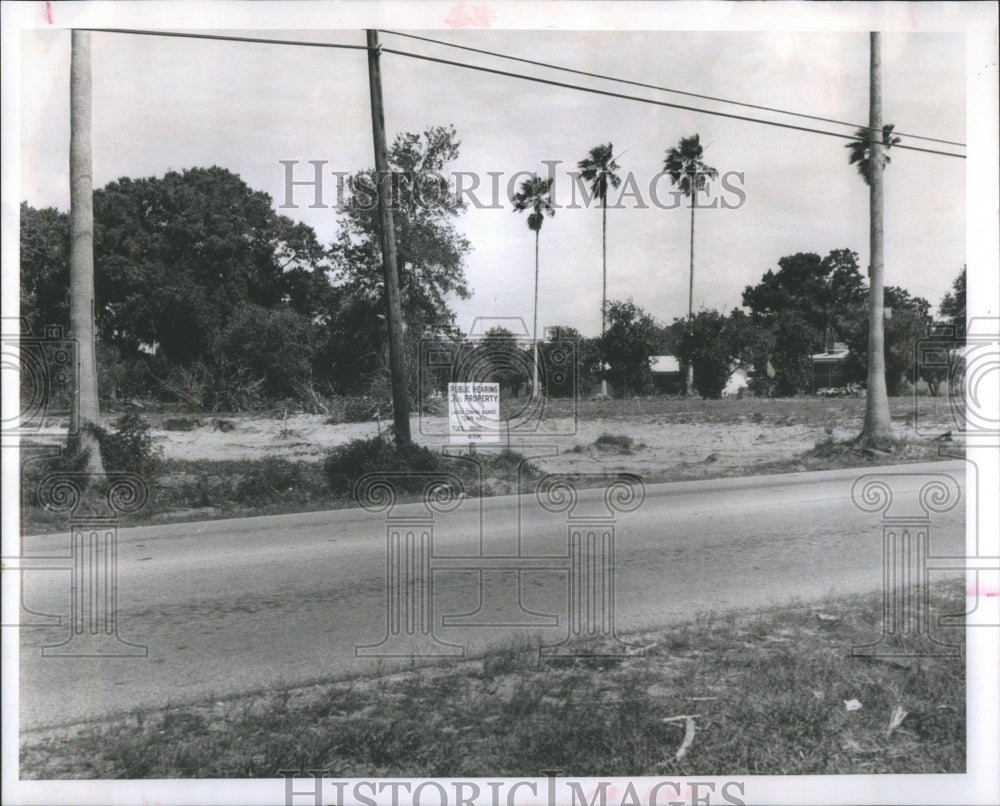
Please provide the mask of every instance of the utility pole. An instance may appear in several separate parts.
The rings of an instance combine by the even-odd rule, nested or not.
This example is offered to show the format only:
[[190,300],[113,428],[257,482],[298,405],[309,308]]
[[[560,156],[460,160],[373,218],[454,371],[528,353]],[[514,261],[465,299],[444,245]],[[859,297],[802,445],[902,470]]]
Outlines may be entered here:
[[78,434],[79,450],[88,452],[87,469],[92,474],[102,474],[103,468],[98,442],[87,426],[99,424],[99,404],[96,367],[94,282],[92,145],[91,140],[92,102],[90,31],[72,30],[71,35],[70,122],[71,131],[69,160],[70,174],[70,335],[76,342],[76,361],[74,367],[73,399],[70,415],[70,441]]
[[870,297],[866,410],[862,438],[867,441],[891,437],[891,423],[885,376],[884,329],[884,245],[883,134],[881,88],[880,33],[870,32],[870,111],[869,130],[870,144],[869,167],[870,211]]
[[411,441],[408,399],[406,389],[402,319],[393,218],[391,206],[391,178],[388,161],[380,66],[380,46],[376,29],[367,29],[367,39],[371,113],[374,145],[384,283],[393,407],[394,430],[399,444],[406,444]]

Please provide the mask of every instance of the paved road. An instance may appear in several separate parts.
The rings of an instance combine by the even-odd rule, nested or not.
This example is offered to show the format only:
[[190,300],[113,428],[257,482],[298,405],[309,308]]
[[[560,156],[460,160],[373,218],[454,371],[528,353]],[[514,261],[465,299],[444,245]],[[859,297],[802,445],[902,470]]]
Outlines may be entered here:
[[[63,625],[22,629],[20,680],[21,729],[72,723],[125,711],[375,670],[380,664],[406,661],[356,657],[355,646],[379,643],[387,633],[386,517],[356,509],[327,512],[136,528],[120,532],[118,575],[119,630],[121,638],[148,646],[148,658],[43,658],[41,648],[67,639],[71,575],[65,571],[24,572],[24,602],[33,612],[63,615]],[[863,472],[854,470],[654,485],[636,511],[617,515],[615,523],[615,622],[620,633],[666,624],[709,610],[784,602],[791,598],[876,590],[881,582],[881,515],[859,510],[851,501],[852,482]],[[434,529],[433,634],[444,644],[463,645],[469,654],[527,632],[555,644],[568,633],[567,513],[543,510],[532,496],[466,500],[452,513],[438,516]],[[964,491],[964,463],[949,462],[891,468],[896,505],[908,507],[924,473],[949,473]],[[932,554],[963,553],[964,503],[932,519]],[[517,571],[474,571],[475,562],[455,558],[472,555],[517,555],[519,538],[523,557],[554,556],[554,560],[528,562],[543,568],[520,572],[520,608]],[[26,538],[26,552],[66,553],[69,534]],[[603,512],[603,491],[581,491],[575,516]],[[407,505],[392,512],[411,519],[425,512],[420,505]],[[524,611],[555,617],[556,626],[545,626]],[[488,625],[454,624],[456,615],[476,612],[464,621]]]

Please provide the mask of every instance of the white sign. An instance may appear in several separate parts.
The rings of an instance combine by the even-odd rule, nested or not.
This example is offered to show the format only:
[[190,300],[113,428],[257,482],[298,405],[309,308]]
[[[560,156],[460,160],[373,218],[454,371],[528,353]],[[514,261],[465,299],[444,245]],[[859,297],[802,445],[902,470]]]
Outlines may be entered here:
[[449,441],[453,443],[484,442],[500,442],[500,388],[498,383],[449,383],[448,388],[449,418]]

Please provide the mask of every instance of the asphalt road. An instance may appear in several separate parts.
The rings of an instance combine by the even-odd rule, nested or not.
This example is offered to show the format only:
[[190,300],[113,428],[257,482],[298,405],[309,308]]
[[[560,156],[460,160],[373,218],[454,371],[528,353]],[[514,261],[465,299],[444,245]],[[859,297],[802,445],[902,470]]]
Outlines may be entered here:
[[[42,648],[64,642],[69,634],[71,574],[67,571],[24,571],[22,623],[39,623],[41,613],[61,616],[61,625],[22,627],[19,711],[22,731],[98,718],[142,708],[356,674],[409,662],[398,655],[407,649],[382,643],[375,653],[396,657],[357,657],[356,646],[380,644],[388,632],[386,516],[360,509],[123,529],[119,534],[118,595],[119,637],[148,647],[147,657],[43,657]],[[860,511],[851,501],[852,484],[864,471],[835,471],[654,485],[636,509],[614,516],[614,628],[627,637],[628,632],[663,625],[702,612],[877,590],[882,578],[881,513]],[[569,634],[568,514],[542,508],[534,496],[465,500],[451,513],[437,515],[434,525],[432,606],[423,611],[433,624],[433,641],[403,643],[470,655],[524,633],[556,645]],[[916,505],[915,492],[929,474],[950,474],[964,492],[964,462],[889,467],[897,512]],[[965,503],[932,517],[931,554],[963,554]],[[573,521],[600,532],[588,519],[605,512],[603,490],[586,490],[579,493]],[[69,534],[25,538],[25,554],[68,553]],[[577,568],[590,580],[607,626],[613,615],[600,607],[601,563]],[[391,512],[408,524],[427,512],[420,504],[402,506]],[[522,561],[457,558],[522,556]]]

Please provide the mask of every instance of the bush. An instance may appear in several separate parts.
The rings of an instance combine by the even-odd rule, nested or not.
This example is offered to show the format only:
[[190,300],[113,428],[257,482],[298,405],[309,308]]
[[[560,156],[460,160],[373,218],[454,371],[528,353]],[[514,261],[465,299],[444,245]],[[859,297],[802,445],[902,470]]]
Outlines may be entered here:
[[137,414],[133,412],[122,416],[114,424],[115,432],[110,432],[98,426],[90,426],[98,442],[104,467],[107,472],[133,472],[147,479],[156,475],[160,468],[162,453],[162,449],[154,445],[149,430],[149,425]]
[[260,461],[250,464],[246,473],[236,487],[236,495],[241,502],[258,504],[286,498],[290,493],[294,498],[305,485],[302,470],[300,464],[276,457],[267,457]]
[[[350,493],[358,479],[369,472],[394,472],[407,473],[431,472],[441,469],[442,461],[441,457],[428,449],[412,443],[400,445],[391,437],[376,437],[368,439],[358,439],[333,449],[328,455],[324,463],[324,469],[330,489],[335,493]],[[399,476],[400,489],[415,491],[422,488],[423,481],[415,478],[410,485],[406,476]]]
[[187,365],[178,365],[171,367],[166,378],[159,379],[162,400],[180,402],[189,412],[208,411],[243,411],[258,410],[266,406],[265,379],[255,375],[247,368],[221,360],[218,366],[211,366],[200,361],[194,361]]
[[527,460],[524,455],[509,448],[488,456],[483,463],[485,472],[495,474],[516,481],[519,470],[526,478],[535,478],[541,473],[537,465]]
[[312,359],[320,347],[318,329],[308,317],[289,308],[266,308],[256,305],[249,305],[239,310],[226,326],[221,337],[220,353],[231,367],[245,371],[247,378],[262,379],[261,393],[269,399],[288,398],[297,399],[305,388],[310,388],[312,383]]
[[98,387],[102,407],[119,406],[133,400],[144,398],[152,393],[153,378],[144,360],[140,357],[124,357],[118,346],[101,341],[97,341],[97,352]]
[[617,451],[624,454],[630,454],[633,452],[634,442],[633,438],[625,435],[618,435],[602,434],[593,444],[600,449],[607,450]]

